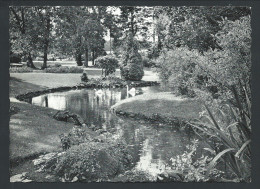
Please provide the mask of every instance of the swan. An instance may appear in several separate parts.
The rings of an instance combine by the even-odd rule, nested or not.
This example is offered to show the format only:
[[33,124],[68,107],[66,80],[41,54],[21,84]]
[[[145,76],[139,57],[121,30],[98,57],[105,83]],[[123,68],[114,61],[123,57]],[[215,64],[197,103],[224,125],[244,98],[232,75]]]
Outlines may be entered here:
[[103,92],[100,88],[99,90],[94,89],[95,94],[99,95],[103,94]]
[[137,89],[133,88],[129,90],[129,86],[127,84],[127,94],[129,94],[133,96],[137,95],[136,94],[136,90]]

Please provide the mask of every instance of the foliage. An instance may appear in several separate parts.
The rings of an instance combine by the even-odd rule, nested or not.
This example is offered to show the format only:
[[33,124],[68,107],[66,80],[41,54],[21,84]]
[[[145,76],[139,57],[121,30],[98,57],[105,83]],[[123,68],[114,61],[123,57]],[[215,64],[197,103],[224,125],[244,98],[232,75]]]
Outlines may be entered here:
[[58,17],[56,21],[57,24],[56,29],[57,36],[59,36],[57,42],[57,47],[61,53],[64,53],[75,56],[77,64],[80,66],[82,65],[82,58],[81,56],[84,52],[85,56],[85,66],[88,66],[88,57],[90,52],[94,53],[93,60],[99,55],[103,53],[103,50],[105,41],[103,38],[104,32],[105,34],[104,28],[101,22],[101,18],[102,14],[106,15],[102,7],[92,6],[94,7],[59,7],[57,11]]
[[10,58],[10,63],[20,63],[21,61],[21,57],[19,55],[15,54],[10,54],[9,60]]
[[206,105],[206,111],[202,114],[202,118],[201,120],[191,124],[199,135],[205,138],[210,138],[210,141],[216,141],[213,143],[208,142],[211,147],[211,152],[216,155],[208,167],[210,169],[215,167],[218,162],[218,160],[222,160],[229,168],[231,172],[229,176],[233,179],[240,181],[250,182],[251,178],[251,172],[250,174],[251,164],[251,151],[250,147],[251,127],[251,102],[248,95],[251,91],[240,86],[243,91],[246,97],[244,98],[239,97],[239,93],[234,86],[232,89],[232,92],[235,97],[235,101],[233,105],[223,104],[222,106],[218,105],[219,101],[213,104],[211,109]]
[[193,50],[186,47],[181,47],[170,50],[165,49],[157,60],[158,69],[162,80],[170,84],[178,94],[187,94],[192,96],[197,95],[211,96],[213,94],[214,97],[219,96],[225,100],[233,98],[228,93],[230,86],[238,85],[238,80],[245,84],[250,82],[250,72],[251,62],[250,47],[251,43],[250,30],[251,32],[250,23],[250,17],[243,17],[235,21],[226,20],[222,21],[222,30],[217,33],[214,37],[217,41],[217,43],[221,48],[221,50],[217,49],[213,50],[211,49],[202,54],[197,50]]
[[55,63],[54,67],[60,67],[63,66],[59,63]]
[[69,67],[65,66],[62,66],[58,67],[50,67],[45,69],[46,73],[83,73],[84,70],[81,68],[73,66]]
[[168,177],[174,175],[176,175],[179,179],[179,181],[186,182],[199,182],[216,181],[220,181],[221,177],[224,173],[217,169],[211,169],[209,173],[210,174],[206,174],[208,171],[208,164],[212,161],[213,157],[209,156],[205,155],[207,156],[202,155],[201,157],[197,158],[194,157],[198,147],[198,140],[194,140],[191,145],[188,145],[187,148],[188,151],[185,151],[182,155],[178,155],[169,159],[171,160],[171,164],[170,166],[171,168],[168,174]]
[[93,78],[89,79],[88,84],[90,85],[106,87],[122,87],[126,85],[127,83],[127,81],[123,80],[118,77],[113,76],[109,75],[111,76],[97,78]]
[[149,59],[148,57],[144,56],[143,55],[142,60],[143,66],[148,68],[155,67],[156,67],[156,61],[153,59]]
[[200,73],[198,68],[196,71],[196,64],[200,61],[204,61],[202,56],[195,50],[189,50],[186,48],[177,48],[173,51],[169,51],[163,52],[163,54],[158,58],[156,62],[158,67],[160,78],[164,81],[168,83],[170,87],[172,87],[175,93],[181,95],[187,95],[191,97],[195,96],[194,95],[194,91],[193,88],[198,87],[197,80],[197,75]]
[[84,72],[81,77],[81,81],[86,82],[90,81],[89,80],[87,75],[88,74]]
[[128,153],[124,143],[117,140],[110,139],[110,140],[103,142],[97,142],[89,141],[86,143],[82,143],[78,145],[73,146],[62,156],[58,162],[54,172],[60,176],[72,180],[75,176],[81,181],[89,181],[106,180],[109,178],[118,174],[126,169],[126,167],[130,165],[131,157]]
[[23,67],[10,67],[9,70],[10,73],[22,73],[33,72],[33,69],[29,67],[21,66]]
[[10,37],[11,51],[16,53],[20,53],[27,57],[28,57],[29,66],[34,67],[32,62],[32,58],[36,56],[41,51],[44,55],[44,61],[43,68],[47,67],[47,55],[50,46],[52,35],[51,36],[52,26],[51,20],[53,20],[54,12],[55,7],[44,7],[40,6],[34,7],[19,7],[11,6],[10,9]]
[[103,70],[104,68],[105,77],[115,72],[117,67],[118,67],[118,61],[115,57],[107,55],[107,56],[100,57],[96,59],[95,64],[96,65],[101,68],[102,68],[102,73],[103,75]]
[[142,57],[141,56],[138,52],[138,46],[131,33],[129,33],[128,37],[127,37],[124,49],[124,54],[122,58],[122,63],[120,68],[121,72],[121,76],[126,80],[133,80],[137,81],[141,80],[144,74],[142,61]]
[[250,7],[233,7],[229,6],[217,7],[192,7],[157,7],[156,14],[158,15],[156,21],[157,33],[160,38],[159,43],[160,41],[165,48],[171,49],[175,47],[181,47],[186,46],[191,49],[196,49],[200,52],[204,52],[210,49],[222,49],[216,42],[213,36],[223,28],[219,22],[224,18],[231,21],[235,21],[244,16],[250,15]]

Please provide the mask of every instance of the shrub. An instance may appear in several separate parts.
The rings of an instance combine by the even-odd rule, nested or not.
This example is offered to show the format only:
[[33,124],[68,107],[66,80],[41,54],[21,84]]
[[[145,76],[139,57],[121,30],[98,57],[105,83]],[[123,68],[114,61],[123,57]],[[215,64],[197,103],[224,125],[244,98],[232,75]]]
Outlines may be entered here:
[[210,156],[207,155],[196,158],[194,157],[198,147],[198,140],[194,140],[191,145],[186,146],[187,150],[183,153],[185,154],[175,156],[170,159],[171,163],[170,167],[171,167],[170,171],[168,171],[167,175],[166,173],[167,177],[174,177],[178,180],[175,181],[188,182],[205,182],[214,180],[215,181],[221,181],[222,175],[223,177],[223,172],[215,168],[210,170],[209,174],[206,174],[208,170],[208,165],[213,159],[213,158],[210,154]]
[[111,142],[94,142],[88,141],[90,142],[79,144],[81,145],[72,146],[59,160],[55,169],[55,173],[62,177],[65,177],[71,180],[76,177],[81,181],[89,181],[106,180],[110,177],[114,176],[125,170],[127,166],[131,165],[131,156],[129,156],[128,152],[124,144],[117,141]]
[[244,84],[250,82],[251,56],[250,50],[251,40],[250,16],[247,16],[235,21],[223,20],[220,24],[222,28],[214,37],[220,49],[210,49],[202,54],[197,50],[193,50],[186,47],[173,48],[170,50],[164,49],[161,53],[160,57],[157,60],[158,69],[162,80],[170,84],[174,91],[180,94],[187,92],[189,96],[189,91],[198,95],[201,91],[206,92],[213,97],[223,98],[225,100],[232,98],[228,93],[230,86],[237,85],[239,80]]
[[50,67],[45,69],[46,72],[49,73],[83,73],[84,70],[81,68],[73,66],[74,67],[61,66],[59,67]]
[[59,63],[55,63],[54,67],[61,67],[61,64]]
[[108,55],[107,56],[99,57],[95,60],[95,65],[101,68],[102,68],[102,76],[103,74],[103,70],[104,68],[105,77],[110,74],[114,73],[115,72],[117,67],[118,67],[118,61],[115,57]]
[[21,66],[23,67],[10,67],[9,70],[10,73],[22,73],[33,72],[33,69],[32,68],[25,66]]
[[187,48],[176,48],[176,49],[163,52],[160,57],[156,60],[159,72],[160,78],[165,82],[169,84],[173,89],[176,94],[181,95],[187,95],[193,97],[195,93],[195,89],[200,89],[202,84],[197,83],[198,78],[198,74],[204,73],[196,66],[200,61],[205,61],[205,58],[196,50],[190,50]]
[[21,61],[21,57],[19,55],[15,54],[11,54],[9,58],[10,59],[10,63],[20,63]]
[[153,67],[157,66],[156,65],[155,61],[153,61],[153,60],[146,57],[142,57],[143,66],[148,68]]
[[81,81],[86,82],[90,81],[89,80],[86,72],[84,72],[81,77]]
[[124,54],[122,58],[122,63],[120,68],[121,72],[121,76],[126,80],[132,80],[137,81],[141,80],[144,74],[142,61],[142,57],[141,56],[138,52],[138,47],[136,42],[131,34],[129,34],[126,40],[126,42],[124,50]]

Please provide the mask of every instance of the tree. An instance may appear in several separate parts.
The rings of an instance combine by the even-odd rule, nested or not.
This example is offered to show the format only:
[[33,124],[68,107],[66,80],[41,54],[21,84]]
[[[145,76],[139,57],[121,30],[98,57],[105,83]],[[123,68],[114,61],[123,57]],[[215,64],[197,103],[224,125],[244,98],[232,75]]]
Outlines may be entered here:
[[[246,16],[234,21],[226,19],[219,23],[222,29],[212,36],[220,48],[218,49],[210,49],[201,54],[198,49],[191,49],[187,47],[176,47],[169,49],[165,48],[158,59],[159,72],[162,80],[169,83],[179,94],[183,94],[194,95],[194,92],[198,93],[206,93],[210,90],[215,93],[217,92],[224,100],[235,98],[230,96],[231,87],[241,86],[248,88],[250,85],[250,77],[251,61],[250,56],[251,36],[250,17]],[[241,89],[238,87],[237,92]]]
[[78,66],[82,66],[83,65],[82,60],[82,55],[84,51],[83,40],[83,34],[81,29],[84,18],[88,15],[88,11],[83,9],[82,7],[59,7],[57,10],[57,15],[55,31],[57,36],[57,41],[56,46],[58,50],[59,48],[60,53],[66,54],[69,55],[73,55],[75,58]]
[[39,18],[38,23],[39,27],[38,28],[40,34],[39,39],[40,37],[40,42],[43,46],[43,59],[44,57],[42,68],[43,69],[47,68],[47,58],[49,50],[51,40],[52,22],[55,11],[55,8],[53,7],[35,7],[36,15]]
[[[212,35],[214,35],[221,30],[220,22],[224,18],[226,18],[233,21],[238,19],[243,16],[250,14],[250,9],[247,7],[163,7],[158,11],[161,13],[160,16],[167,15],[169,22],[162,27],[160,29],[161,33],[165,33],[165,36],[163,40],[163,46],[167,48],[171,48],[183,46],[187,46],[191,49],[198,49],[202,53],[210,49],[220,48],[214,39]],[[159,20],[156,24],[160,26],[163,20]]]
[[96,65],[101,68],[102,68],[102,76],[103,74],[103,70],[104,68],[105,77],[110,74],[111,74],[115,72],[117,67],[118,67],[118,61],[115,57],[108,55],[106,56],[100,57],[96,59]]
[[144,74],[142,62],[142,58],[140,54],[138,52],[138,47],[137,43],[134,38],[131,32],[129,32],[127,37],[124,48],[124,53],[122,59],[122,64],[120,68],[121,72],[121,76],[126,80],[134,80],[136,81],[141,80]]
[[52,21],[54,13],[54,7],[10,7],[10,38],[11,44],[16,44],[11,46],[11,50],[19,52],[25,56],[27,56],[28,62],[29,67],[35,68],[33,61],[33,57],[39,54],[40,50],[44,55],[44,62],[42,68],[47,68],[47,56],[50,44],[51,33],[52,25]]
[[59,36],[59,43],[60,47],[59,48],[62,52],[66,52],[69,54],[73,53],[75,55],[76,59],[78,65],[82,65],[81,57],[84,52],[85,58],[84,66],[88,67],[89,54],[92,53],[93,64],[95,59],[96,55],[100,53],[104,47],[104,38],[103,40],[104,30],[100,20],[104,10],[102,7],[60,7],[59,10],[59,19],[57,20],[57,24],[56,29]]
[[10,6],[10,52],[20,54],[27,57],[27,65],[32,68],[36,68],[35,67],[33,63],[33,56],[37,53],[36,49],[38,49],[38,41],[37,36],[38,31],[33,27],[33,21],[34,17],[32,9],[27,7],[14,7]]

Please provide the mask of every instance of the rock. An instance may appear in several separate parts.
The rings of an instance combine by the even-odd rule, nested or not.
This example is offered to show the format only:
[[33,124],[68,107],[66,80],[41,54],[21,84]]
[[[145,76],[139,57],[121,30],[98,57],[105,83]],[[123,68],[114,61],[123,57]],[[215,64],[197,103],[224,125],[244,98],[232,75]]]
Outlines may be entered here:
[[22,182],[26,183],[31,182],[32,182],[32,180],[26,179],[25,178]]
[[53,114],[53,118],[59,121],[71,122],[81,126],[84,122],[82,118],[76,114],[71,113],[67,111],[57,111],[57,112],[54,116]]
[[71,181],[71,182],[75,182],[78,181],[78,177],[75,176]]
[[135,114],[133,113],[131,113],[130,112],[129,117],[134,118],[135,116]]
[[27,172],[23,172],[23,173],[15,175],[11,177],[10,178],[10,182],[24,182],[25,179],[25,182],[30,181],[31,183],[31,180],[26,179],[26,176]]
[[44,178],[49,179],[51,179],[55,176],[52,175],[48,175]]
[[61,155],[62,156],[65,152],[59,152],[61,153],[55,152],[51,152],[53,153],[49,153],[44,155],[39,156],[37,159],[33,160],[33,164],[38,168],[37,172],[40,172],[47,168],[50,169],[51,169],[56,166],[56,161],[57,163],[58,157],[59,159]]

